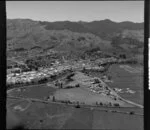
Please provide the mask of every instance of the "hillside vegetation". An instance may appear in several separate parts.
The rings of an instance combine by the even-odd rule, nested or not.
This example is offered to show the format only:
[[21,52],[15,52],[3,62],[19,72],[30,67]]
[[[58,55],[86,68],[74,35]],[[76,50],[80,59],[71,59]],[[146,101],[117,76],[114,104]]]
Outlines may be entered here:
[[30,51],[33,49],[52,50],[50,49],[56,50],[60,52],[65,52],[71,54],[81,54],[86,51],[93,50],[91,49],[97,48],[104,52],[108,52],[119,51],[127,53],[134,53],[138,54],[143,52],[143,43],[144,39],[143,30],[143,23],[139,23],[125,22],[117,23],[107,19],[106,20],[89,22],[72,22],[68,21],[56,22],[47,22],[35,21],[28,19],[7,19],[7,51]]

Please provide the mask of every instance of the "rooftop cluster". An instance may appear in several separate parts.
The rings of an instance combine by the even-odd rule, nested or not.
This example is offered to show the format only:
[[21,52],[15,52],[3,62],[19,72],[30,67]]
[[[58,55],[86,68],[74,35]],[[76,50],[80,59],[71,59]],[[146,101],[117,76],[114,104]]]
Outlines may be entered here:
[[99,67],[97,66],[92,66],[91,64],[80,62],[77,63],[77,62],[72,63],[68,64],[70,63],[65,64],[67,63],[62,64],[59,62],[58,62],[51,67],[47,68],[40,67],[37,71],[35,70],[24,72],[22,70],[18,68],[13,68],[12,72],[10,69],[10,72],[12,73],[7,74],[7,83],[10,84],[8,83],[12,83],[14,84],[20,82],[18,83],[23,83],[30,82],[36,80],[42,79],[43,78],[47,78],[53,75],[57,75],[61,73],[66,70],[71,70],[80,69],[82,70],[83,68],[88,69],[102,70],[104,68],[100,66]]

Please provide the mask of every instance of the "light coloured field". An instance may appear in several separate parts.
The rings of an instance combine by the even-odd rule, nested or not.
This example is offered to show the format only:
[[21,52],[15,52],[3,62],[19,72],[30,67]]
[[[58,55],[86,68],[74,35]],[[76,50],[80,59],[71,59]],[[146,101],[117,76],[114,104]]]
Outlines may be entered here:
[[130,115],[118,113],[108,113],[96,111],[94,111],[93,114],[93,127],[91,128],[96,129],[100,129],[98,128],[104,129],[111,130],[109,129],[114,130],[143,130],[144,128],[143,121],[143,117],[134,115]]
[[116,101],[111,98],[110,97],[95,93],[92,92],[86,88],[80,87],[81,88],[65,89],[61,89],[57,91],[56,90],[55,96],[56,100],[69,100],[73,102],[75,102],[79,101],[80,103],[84,102],[85,104],[92,105],[96,105],[96,102],[100,103],[101,101],[104,104],[108,104],[109,102],[114,103],[119,103],[121,107],[122,106],[127,107],[133,106],[132,105],[125,103],[124,102],[120,100],[116,100]]
[[131,73],[139,73],[143,70],[142,69],[137,67],[135,68],[132,67],[128,65],[120,65],[120,68],[124,68],[125,70]]
[[[72,102],[76,102],[78,101],[80,103],[84,103],[88,105],[96,105],[96,101],[98,104],[102,103],[106,105],[109,105],[109,103],[114,104],[114,103],[118,103],[120,106],[125,107],[132,107],[133,105],[126,102],[122,99],[123,100],[120,100],[121,98],[115,91],[108,87],[100,78],[99,81],[100,81],[102,86],[105,86],[105,87],[103,89],[104,92],[100,93],[97,93],[90,89],[89,87],[93,84],[94,80],[94,78],[86,75],[85,74],[80,72],[76,72],[74,76],[71,78],[75,81],[72,82],[76,82],[81,85],[80,86],[79,88],[64,89],[60,89],[56,91],[54,95],[56,99],[57,100],[61,100],[65,101],[68,100]],[[107,96],[105,92],[107,91],[106,88],[105,88],[107,86],[107,89],[112,93]],[[113,98],[116,97],[116,100]]]
[[[123,128],[125,130],[143,130],[143,116],[133,115],[135,114],[132,115],[107,111],[105,111],[109,109],[112,110],[122,111],[122,109],[126,112],[131,111],[135,111],[136,109],[135,108],[105,108],[105,110],[99,110],[104,108],[95,109],[83,108],[84,107],[78,108],[77,108],[63,104],[57,104],[51,103],[47,104],[39,102],[32,102],[32,104],[26,110],[22,112],[18,111],[11,111],[12,109],[8,103],[7,110],[7,128],[11,128],[13,123],[14,124],[22,123],[29,129],[108,129],[119,130]],[[13,100],[8,99],[9,103],[13,103]],[[17,103],[17,100],[14,100],[15,103]],[[20,104],[20,100],[19,99],[18,105]]]

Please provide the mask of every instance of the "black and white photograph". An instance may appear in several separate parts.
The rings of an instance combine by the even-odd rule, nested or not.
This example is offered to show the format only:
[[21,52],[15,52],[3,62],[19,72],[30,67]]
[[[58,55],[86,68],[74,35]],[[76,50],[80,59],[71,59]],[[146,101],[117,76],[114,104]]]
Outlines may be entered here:
[[13,129],[17,128],[24,129],[87,129],[110,130],[144,130],[144,61],[144,1],[6,1],[6,29],[7,33],[6,38],[6,88],[7,92],[6,105],[7,112],[6,119],[6,125],[7,129]]

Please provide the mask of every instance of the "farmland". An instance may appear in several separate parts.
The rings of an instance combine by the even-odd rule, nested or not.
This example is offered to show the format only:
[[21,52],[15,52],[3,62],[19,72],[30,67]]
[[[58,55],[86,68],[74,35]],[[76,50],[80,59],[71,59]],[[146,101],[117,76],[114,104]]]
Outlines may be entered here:
[[113,103],[118,103],[122,105],[120,106],[133,106],[120,101],[115,101],[108,97],[104,97],[103,95],[95,94],[94,94],[85,88],[74,88],[72,89],[64,90],[60,90],[55,93],[55,95],[56,99],[61,100],[71,100],[72,102],[76,102],[78,101],[82,103],[84,102],[86,104],[91,105],[95,105],[96,102],[99,102],[97,103],[101,102],[105,104],[106,103],[107,105],[110,101],[113,105]]
[[[72,129],[70,128],[79,129],[96,129],[100,128],[107,129],[113,128],[114,129],[120,129],[122,128],[131,130],[135,129],[139,129],[139,130],[143,129],[143,116],[126,114],[114,112],[107,111],[106,112],[107,108],[105,110],[97,109],[99,110],[87,108],[75,108],[71,106],[62,105],[56,104],[52,104],[50,103],[48,104],[36,102],[32,102],[30,106],[24,111],[20,111],[14,110],[14,106],[16,105],[20,105],[21,102],[16,103],[15,99],[14,101],[15,105],[12,105],[6,108],[12,109],[11,110],[11,111],[16,117],[16,118],[20,120],[26,128],[32,129],[36,128],[37,129],[42,129],[46,128],[53,129]],[[13,102],[12,98],[11,100],[11,104]],[[130,111],[129,107],[127,111]],[[24,102],[23,99],[22,102]],[[10,100],[9,98],[8,101]],[[137,124],[139,125],[134,125]]]
[[[12,114],[16,116],[15,118],[19,120],[26,128],[33,129],[73,129],[71,128],[80,129],[96,129],[100,128],[105,129],[121,129],[122,127],[126,129],[139,129],[139,130],[143,129],[143,109],[138,107],[139,105],[132,103],[127,102],[122,98],[129,99],[125,97],[121,98],[110,86],[110,83],[106,83],[101,79],[105,76],[103,75],[114,74],[109,72],[113,65],[104,73],[91,71],[82,72],[81,70],[75,69],[64,74],[59,72],[53,80],[49,80],[45,83],[18,87],[8,90],[7,93],[8,98],[7,101],[7,109],[9,109]],[[122,68],[121,68],[119,75],[122,70],[125,75],[130,73]],[[112,75],[112,84],[116,81]],[[17,99],[11,99],[14,97]],[[135,73],[131,73],[132,75]],[[138,123],[138,125],[134,124]],[[117,104],[117,106],[114,105]]]
[[[140,104],[143,104],[143,72],[141,71],[137,73],[132,73],[128,71],[124,70],[126,69],[121,68],[117,65],[114,65],[110,67],[108,71],[109,75],[111,75],[114,82],[112,83],[107,83],[109,84],[111,88],[119,88],[123,89],[128,88],[135,91],[135,93],[134,94],[126,93],[120,93],[120,95],[124,98]],[[133,67],[136,68],[136,66]]]
[[[105,84],[102,80],[93,78],[86,75],[80,72],[75,72],[68,80],[67,78],[68,76],[59,81],[61,83],[53,83],[49,86],[48,86],[45,84],[41,85],[37,85],[29,87],[15,89],[9,93],[9,95],[17,97],[30,98],[36,99],[40,99],[47,100],[50,96],[54,96],[51,99],[52,101],[54,97],[55,99],[53,100],[59,101],[69,101],[73,103],[79,102],[80,104],[93,105],[100,104],[114,106],[112,105],[118,104],[118,106],[128,107],[132,107],[135,106],[131,104],[126,102],[122,99],[111,89]],[[57,88],[54,84],[58,85],[63,83],[62,88]],[[69,85],[69,87],[71,83],[74,83],[73,85],[71,89],[67,88],[69,89],[65,88]],[[75,87],[74,88],[74,84],[76,85],[77,83],[79,86],[80,87]],[[94,83],[97,81],[99,83]],[[70,80],[72,81],[67,81]]]
[[19,97],[29,98],[44,99],[44,97],[51,95],[53,95],[54,91],[55,93],[55,88],[46,86],[46,84],[42,85],[28,87],[18,88],[13,90],[13,91],[9,93],[9,95]]

